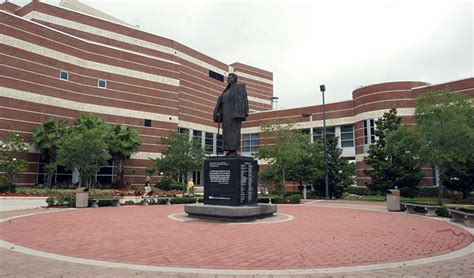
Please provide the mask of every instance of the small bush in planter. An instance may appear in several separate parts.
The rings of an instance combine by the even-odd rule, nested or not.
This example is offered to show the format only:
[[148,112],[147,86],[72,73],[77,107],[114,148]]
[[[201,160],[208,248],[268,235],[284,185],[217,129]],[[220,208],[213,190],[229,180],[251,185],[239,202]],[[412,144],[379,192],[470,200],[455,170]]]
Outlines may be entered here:
[[272,203],[277,204],[287,203],[286,202],[286,198],[282,196],[273,196],[272,199]]
[[299,204],[301,200],[301,195],[299,194],[293,194],[288,197],[288,202],[294,204]]

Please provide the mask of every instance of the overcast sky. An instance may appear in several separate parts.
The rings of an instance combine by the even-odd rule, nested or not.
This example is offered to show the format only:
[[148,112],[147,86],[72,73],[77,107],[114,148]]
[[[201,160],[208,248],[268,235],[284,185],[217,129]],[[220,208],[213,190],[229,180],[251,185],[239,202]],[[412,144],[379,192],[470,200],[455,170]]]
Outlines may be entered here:
[[[383,82],[407,80],[422,81],[434,84],[474,77],[474,6],[472,1],[315,1],[265,1],[261,0],[247,1],[171,1],[159,0],[149,1],[131,0],[127,1],[83,0],[82,2],[132,24],[139,24],[141,30],[175,40],[225,63],[242,62],[274,73],[274,95],[280,97],[279,108],[286,108],[322,104],[319,84],[326,84],[326,102],[334,102],[351,99],[351,92],[358,87]],[[22,5],[30,1],[12,1]],[[43,1],[56,4],[60,1]]]

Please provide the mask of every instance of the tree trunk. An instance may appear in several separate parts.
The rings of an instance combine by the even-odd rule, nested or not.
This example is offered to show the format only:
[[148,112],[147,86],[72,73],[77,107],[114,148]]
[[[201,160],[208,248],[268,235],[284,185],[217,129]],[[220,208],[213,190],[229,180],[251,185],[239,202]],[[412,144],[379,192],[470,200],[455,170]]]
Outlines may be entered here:
[[47,176],[47,183],[46,181],[47,188],[51,189],[52,187],[52,181],[54,173],[48,173]]
[[124,166],[123,159],[118,159],[117,162],[118,177],[119,177],[118,183],[120,188],[123,188],[124,172]]

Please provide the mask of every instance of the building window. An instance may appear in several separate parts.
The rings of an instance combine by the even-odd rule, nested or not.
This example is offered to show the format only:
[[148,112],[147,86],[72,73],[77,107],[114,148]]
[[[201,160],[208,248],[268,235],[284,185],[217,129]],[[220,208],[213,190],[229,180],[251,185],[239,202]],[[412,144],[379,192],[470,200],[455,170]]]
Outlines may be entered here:
[[[323,128],[314,128],[313,131],[313,141],[316,142],[318,140],[322,141],[323,139]],[[326,131],[327,135],[331,133],[334,134],[335,134],[335,127],[326,127]]]
[[194,171],[192,175],[193,180],[195,185],[197,185],[201,184],[201,172],[199,171]]
[[209,70],[209,77],[210,77],[217,80],[222,82],[224,81],[224,77],[223,75],[218,73],[211,70]]
[[371,119],[370,122],[370,131],[371,143],[375,143],[376,142],[375,131],[375,123],[374,119]]
[[213,133],[205,132],[205,151],[208,155],[209,154],[213,153],[213,137],[214,139]]
[[364,127],[364,144],[367,145],[368,143],[368,129],[367,120],[365,120],[363,121]]
[[198,130],[193,130],[193,141],[200,146],[202,146],[202,131]]
[[178,129],[178,133],[182,134],[186,134],[189,135],[189,129],[180,127]]
[[60,71],[60,79],[65,80],[69,80],[69,73],[67,71],[61,70]]
[[242,137],[242,152],[252,153],[257,152],[258,152],[259,138],[257,133],[252,133],[254,134],[243,134]]
[[106,88],[107,84],[107,81],[105,80],[98,80],[98,87],[101,88]]
[[144,126],[147,127],[151,127],[152,123],[152,120],[148,119],[145,119],[144,122]]
[[216,137],[216,153],[218,154],[222,154],[223,152],[223,136],[222,134],[218,134]]
[[353,125],[343,125],[345,126],[341,126],[341,147],[353,147],[354,145],[354,130]]

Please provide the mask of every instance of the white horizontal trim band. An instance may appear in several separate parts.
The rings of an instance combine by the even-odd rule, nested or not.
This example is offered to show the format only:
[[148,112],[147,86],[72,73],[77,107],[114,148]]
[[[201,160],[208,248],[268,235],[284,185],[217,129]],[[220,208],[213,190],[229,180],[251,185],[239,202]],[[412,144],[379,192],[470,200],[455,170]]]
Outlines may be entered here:
[[138,46],[147,48],[161,52],[174,55],[182,59],[198,65],[202,67],[210,69],[223,75],[227,75],[228,72],[181,52],[169,47],[164,46],[147,41],[124,35],[114,32],[73,21],[58,17],[46,14],[37,11],[33,11],[23,17],[27,19],[35,19],[44,21],[69,28],[92,34],[100,36]]
[[[379,110],[361,113],[355,116],[331,119],[326,119],[326,126],[337,126],[349,124],[354,124],[357,122],[367,119],[375,119],[383,116],[384,113],[389,111],[389,109],[382,109],[384,110]],[[311,121],[313,122],[307,121],[294,124],[294,129],[300,129],[314,127],[323,127],[323,120]],[[415,108],[397,108],[397,116],[412,116],[415,112]],[[242,134],[255,133],[260,132],[260,126],[256,127],[242,128]],[[290,116],[284,117],[284,119],[298,117],[301,115],[292,115]],[[327,111],[332,113],[336,111],[334,111]],[[262,119],[265,120],[273,120],[271,119]],[[257,121],[262,121],[261,119]]]
[[128,69],[87,60],[80,58],[44,47],[12,37],[0,34],[0,41],[7,45],[50,58],[82,67],[105,72],[127,76],[150,81],[162,83],[175,86],[179,86],[180,81],[177,79],[165,77]]
[[273,81],[268,79],[263,78],[246,73],[238,71],[233,72],[239,77],[242,77],[254,80],[268,84],[273,85]]
[[67,100],[18,90],[4,87],[0,87],[0,96],[3,97],[16,99],[24,101],[70,109],[86,112],[104,114],[133,118],[144,119],[149,119],[164,122],[178,123],[178,118],[175,116],[166,115],[162,114],[145,112],[107,106],[104,106]]

